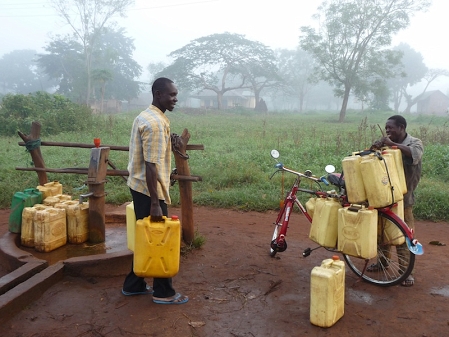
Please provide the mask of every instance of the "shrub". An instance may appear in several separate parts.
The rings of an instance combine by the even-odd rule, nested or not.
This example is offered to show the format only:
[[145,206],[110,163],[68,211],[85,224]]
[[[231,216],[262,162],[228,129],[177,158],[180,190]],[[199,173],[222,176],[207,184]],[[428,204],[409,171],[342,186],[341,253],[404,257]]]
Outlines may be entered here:
[[38,92],[27,95],[18,94],[18,95],[9,94],[3,97],[0,110],[0,134],[7,136],[11,136],[17,133],[17,131],[24,131],[28,130],[32,122],[36,120],[42,123],[44,127],[41,131],[41,135],[51,135],[66,131],[81,131],[86,129],[91,123],[91,111],[88,107],[74,103],[63,96],[55,94],[49,94],[45,92]]

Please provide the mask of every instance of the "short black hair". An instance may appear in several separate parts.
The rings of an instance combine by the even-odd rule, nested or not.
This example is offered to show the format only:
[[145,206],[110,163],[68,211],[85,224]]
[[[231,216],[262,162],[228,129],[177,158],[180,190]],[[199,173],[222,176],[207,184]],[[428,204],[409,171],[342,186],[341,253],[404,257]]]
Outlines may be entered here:
[[407,124],[406,120],[403,116],[399,115],[394,115],[390,117],[389,116],[388,120],[393,120],[395,122],[396,126],[400,126],[403,125],[405,130],[407,126]]
[[162,92],[163,91],[167,89],[168,84],[173,83],[174,83],[173,81],[169,79],[164,77],[160,77],[153,82],[152,89],[152,93],[154,97],[155,92],[158,91]]

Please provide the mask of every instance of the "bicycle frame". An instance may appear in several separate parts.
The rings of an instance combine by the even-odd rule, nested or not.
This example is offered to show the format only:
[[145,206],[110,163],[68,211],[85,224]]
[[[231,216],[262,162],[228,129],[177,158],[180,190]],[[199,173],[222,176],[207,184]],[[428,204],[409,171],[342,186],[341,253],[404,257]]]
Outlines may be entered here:
[[[323,192],[310,190],[298,187],[302,178],[298,175],[288,194],[287,194],[282,207],[279,212],[276,220],[276,224],[281,226],[280,230],[277,237],[273,237],[273,240],[276,240],[276,251],[281,252],[286,249],[285,242],[285,238],[290,218],[294,205],[296,204],[300,210],[303,215],[307,218],[310,223],[312,223],[312,219],[305,208],[300,201],[296,196],[297,192],[302,192],[310,194],[317,196],[327,196],[327,193]],[[296,174],[296,172],[290,170],[284,167],[283,170]],[[282,225],[280,223],[282,219]]]

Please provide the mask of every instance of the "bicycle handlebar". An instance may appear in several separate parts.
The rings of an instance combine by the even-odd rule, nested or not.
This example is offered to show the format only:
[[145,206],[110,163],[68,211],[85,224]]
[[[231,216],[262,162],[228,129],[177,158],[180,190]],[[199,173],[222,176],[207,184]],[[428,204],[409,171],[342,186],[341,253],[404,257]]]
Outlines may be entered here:
[[299,177],[307,178],[308,179],[318,183],[321,182],[322,182],[327,185],[329,185],[329,183],[325,177],[323,176],[319,178],[309,175],[299,172],[293,170],[285,167],[282,163],[279,162],[274,166],[278,169],[275,173],[279,171],[285,171],[296,175]]

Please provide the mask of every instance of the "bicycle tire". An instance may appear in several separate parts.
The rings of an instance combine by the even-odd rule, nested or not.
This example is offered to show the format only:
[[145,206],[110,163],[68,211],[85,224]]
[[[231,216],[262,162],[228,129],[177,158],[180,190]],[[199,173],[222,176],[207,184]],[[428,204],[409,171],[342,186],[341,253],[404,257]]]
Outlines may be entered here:
[[[365,281],[372,284],[385,287],[399,284],[407,278],[411,273],[413,269],[415,260],[415,256],[407,247],[405,242],[400,245],[391,245],[392,240],[401,241],[405,241],[405,231],[396,220],[384,213],[379,212],[378,215],[379,222],[378,231],[377,256],[368,260],[343,254],[345,260],[351,270]],[[384,228],[385,224],[392,225],[398,234],[393,238],[386,238]],[[378,266],[370,271],[368,270],[370,266]]]

